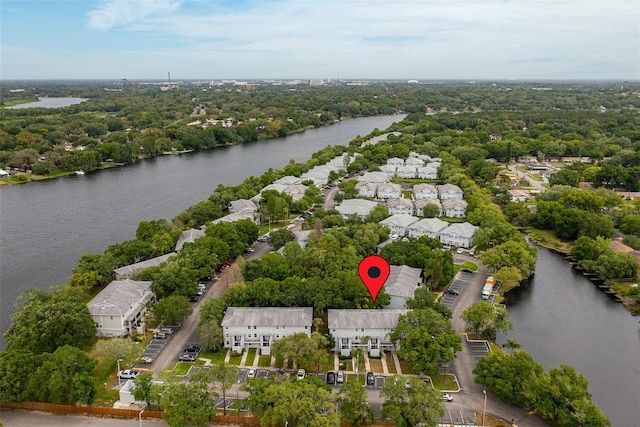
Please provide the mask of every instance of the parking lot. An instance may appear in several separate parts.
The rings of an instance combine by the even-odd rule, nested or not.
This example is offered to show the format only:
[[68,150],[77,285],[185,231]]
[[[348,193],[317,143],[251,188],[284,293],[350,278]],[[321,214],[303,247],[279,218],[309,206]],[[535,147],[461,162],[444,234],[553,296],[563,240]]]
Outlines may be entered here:
[[439,424],[449,426],[453,424],[458,425],[474,426],[478,424],[476,419],[475,412],[470,410],[453,410],[445,409],[445,414],[441,420]]
[[444,305],[451,309],[455,303],[458,297],[465,289],[467,285],[473,277],[473,273],[466,272],[460,271],[456,276],[447,289],[444,294],[440,302]]
[[467,346],[473,357],[476,362],[482,358],[490,351],[488,343],[485,341],[473,341],[463,340]]

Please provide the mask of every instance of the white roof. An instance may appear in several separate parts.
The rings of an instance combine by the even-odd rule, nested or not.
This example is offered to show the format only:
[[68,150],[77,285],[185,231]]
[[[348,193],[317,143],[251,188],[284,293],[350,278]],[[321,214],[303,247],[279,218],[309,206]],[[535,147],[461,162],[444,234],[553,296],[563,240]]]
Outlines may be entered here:
[[420,211],[428,204],[432,204],[436,205],[440,210],[442,208],[441,203],[439,199],[419,199],[414,201],[415,208],[419,211]]
[[389,181],[387,174],[383,172],[367,172],[361,176],[357,178],[358,181],[363,182],[385,183]]
[[445,230],[441,231],[441,235],[456,235],[460,236],[464,238],[469,238],[473,237],[478,227],[466,222],[462,223],[453,223],[448,226]]
[[463,193],[462,189],[458,186],[453,184],[443,184],[437,186],[438,192],[441,194],[445,192],[448,192]]
[[453,209],[459,207],[465,209],[468,205],[468,204],[465,200],[461,199],[450,199],[446,200],[442,200],[442,207],[445,209]]
[[408,313],[407,309],[385,309],[381,310],[373,309],[327,309],[328,323],[328,330],[337,329],[365,328],[370,329],[394,329],[397,325],[399,316]]
[[212,224],[224,223],[225,222],[229,223],[248,219],[254,221],[254,213],[231,213],[227,215],[212,221]]
[[185,243],[192,243],[198,238],[205,236],[205,230],[201,229],[189,229],[182,232],[177,241],[175,250],[180,251],[183,247]]
[[113,281],[95,296],[87,305],[91,315],[108,315],[123,316],[126,321],[134,317],[146,303],[152,299],[153,295],[150,289],[153,281],[135,281],[127,279]]
[[257,205],[253,201],[246,199],[240,199],[229,202],[230,209],[229,210],[233,212],[254,212],[258,210]]
[[285,176],[274,181],[273,182],[274,184],[291,185],[297,184],[301,182],[301,178],[288,175],[290,176]]
[[272,326],[311,327],[313,320],[313,307],[228,307],[223,318],[221,325],[223,327],[262,326],[268,327]]
[[378,186],[378,192],[390,191],[393,192],[401,192],[402,188],[400,184],[390,183],[383,183]]
[[407,227],[412,224],[419,220],[418,218],[409,214],[395,214],[379,222],[380,224],[389,226],[390,225],[394,225],[400,227]]
[[177,254],[173,252],[161,256],[126,266],[121,267],[114,270],[117,278],[124,277],[129,277],[135,275],[152,266],[155,266],[167,261],[171,257]]
[[348,216],[354,214],[363,217],[368,215],[378,204],[372,201],[360,199],[348,199],[343,201],[340,205],[335,208],[340,214],[344,216]]
[[413,203],[411,200],[404,198],[400,197],[398,198],[388,199],[387,202],[387,206],[390,207],[402,206],[406,207],[413,208]]
[[385,292],[391,296],[397,296],[407,298],[412,298],[415,290],[422,282],[421,277],[422,270],[419,268],[415,268],[404,265],[400,266],[390,265],[390,274],[384,286]]
[[413,190],[414,194],[417,193],[423,192],[436,193],[437,195],[437,189],[435,185],[426,183],[420,183],[422,184],[417,184],[413,186]]
[[436,233],[442,230],[448,226],[448,223],[437,218],[426,218],[410,225],[408,229],[415,230],[424,230],[425,232]]

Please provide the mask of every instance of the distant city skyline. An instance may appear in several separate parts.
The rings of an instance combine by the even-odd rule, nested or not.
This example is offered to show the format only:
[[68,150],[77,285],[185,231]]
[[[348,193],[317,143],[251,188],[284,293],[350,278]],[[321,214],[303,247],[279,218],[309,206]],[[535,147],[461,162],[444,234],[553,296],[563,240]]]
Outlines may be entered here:
[[0,79],[166,79],[169,71],[173,80],[269,79],[380,80],[640,80],[640,4],[636,0],[416,0],[194,0],[2,0],[0,7]]

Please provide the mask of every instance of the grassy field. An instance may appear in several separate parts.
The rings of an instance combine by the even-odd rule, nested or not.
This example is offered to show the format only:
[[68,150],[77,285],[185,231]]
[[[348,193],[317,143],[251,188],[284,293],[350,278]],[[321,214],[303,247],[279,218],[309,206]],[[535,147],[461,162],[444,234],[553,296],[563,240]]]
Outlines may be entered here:
[[435,388],[442,391],[459,391],[460,388],[454,375],[450,374],[439,374],[431,377],[432,383]]

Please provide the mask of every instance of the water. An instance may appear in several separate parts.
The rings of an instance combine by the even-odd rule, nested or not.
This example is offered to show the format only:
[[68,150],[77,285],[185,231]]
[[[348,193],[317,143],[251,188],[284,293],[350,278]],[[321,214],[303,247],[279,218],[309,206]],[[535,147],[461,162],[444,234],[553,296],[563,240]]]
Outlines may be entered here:
[[[615,302],[598,289],[593,283],[571,268],[569,264],[559,256],[543,248],[539,248],[535,276],[529,285],[510,291],[507,295],[508,308],[514,328],[507,337],[516,339],[536,360],[547,368],[564,364],[573,366],[578,373],[582,373],[589,379],[589,388],[594,400],[616,427],[637,427],[640,423],[640,325],[637,317],[632,317],[621,304]],[[504,344],[505,337],[501,337],[500,342]]]
[[33,108],[37,107],[42,108],[57,108],[64,107],[72,105],[79,104],[87,100],[87,98],[63,97],[49,97],[47,98],[39,98],[39,101],[22,104],[14,105],[16,106],[6,107],[8,109],[18,109]]
[[[165,156],[140,162],[134,165],[55,179],[47,181],[0,187],[0,330],[4,333],[9,326],[14,303],[19,294],[30,288],[47,289],[51,286],[66,282],[81,256],[86,253],[103,253],[110,244],[135,238],[135,231],[140,221],[164,218],[170,220],[189,206],[208,197],[219,184],[235,186],[251,175],[259,176],[269,169],[284,167],[289,160],[304,161],[315,152],[328,145],[345,145],[358,135],[366,135],[375,128],[384,129],[405,116],[401,115],[352,119],[287,137],[217,149],[212,151],[172,156]],[[0,343],[3,349],[5,344],[3,339]]]

